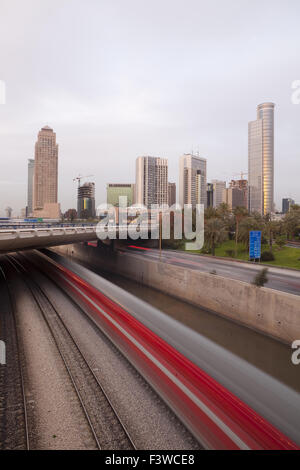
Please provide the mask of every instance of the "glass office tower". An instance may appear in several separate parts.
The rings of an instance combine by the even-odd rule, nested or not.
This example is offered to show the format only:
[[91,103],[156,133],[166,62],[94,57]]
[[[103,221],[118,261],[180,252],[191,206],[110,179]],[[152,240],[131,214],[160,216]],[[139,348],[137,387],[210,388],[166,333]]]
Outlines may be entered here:
[[263,215],[273,212],[274,208],[274,110],[275,106],[274,103],[263,103],[258,106],[257,111],[257,120],[249,123],[248,132],[249,132],[248,149],[249,196],[249,212],[256,211]]

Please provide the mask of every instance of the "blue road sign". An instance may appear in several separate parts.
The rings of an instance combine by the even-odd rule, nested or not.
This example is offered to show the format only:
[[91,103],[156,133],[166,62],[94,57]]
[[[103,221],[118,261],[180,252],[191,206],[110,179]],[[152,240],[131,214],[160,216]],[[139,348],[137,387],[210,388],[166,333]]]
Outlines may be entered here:
[[249,235],[250,239],[249,246],[249,255],[250,259],[260,259],[261,255],[261,231],[250,231]]

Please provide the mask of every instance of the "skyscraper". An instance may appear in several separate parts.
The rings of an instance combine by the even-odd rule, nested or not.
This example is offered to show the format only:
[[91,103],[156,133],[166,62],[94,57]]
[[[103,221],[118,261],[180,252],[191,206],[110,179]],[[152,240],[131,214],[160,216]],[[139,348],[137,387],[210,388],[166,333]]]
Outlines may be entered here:
[[168,186],[168,203],[170,207],[176,204],[176,183],[170,183],[169,181]]
[[186,154],[180,157],[179,172],[179,202],[182,207],[186,204],[190,204],[194,208],[198,204],[203,204],[206,209],[207,205],[207,160],[191,154]]
[[82,185],[78,187],[77,211],[78,217],[81,218],[90,218],[95,217],[95,183],[91,182],[87,182]]
[[244,195],[242,190],[237,187],[231,187],[223,190],[223,200],[222,202],[227,204],[230,211],[234,210],[237,207],[245,207],[244,204]]
[[282,213],[285,214],[289,212],[291,207],[292,206],[296,203],[295,202],[293,199],[289,198],[283,198],[282,201]]
[[33,192],[33,212],[35,216],[50,218],[58,218],[60,215],[60,208],[57,201],[58,195],[58,144],[56,144],[56,135],[49,126],[44,126],[38,134],[38,139],[35,145],[34,179]]
[[263,215],[273,212],[274,206],[274,113],[275,103],[262,103],[257,108],[257,120],[249,123],[248,130],[249,134],[248,141],[248,154],[249,198],[249,212],[256,211]]
[[213,207],[213,184],[211,183],[207,183],[207,207]]
[[151,205],[156,204],[160,205],[168,204],[168,159],[146,156],[144,157],[138,157],[136,161],[136,195],[135,199],[137,204],[142,204],[148,208],[151,208]]
[[229,183],[229,188],[232,189],[238,188],[239,189],[243,192],[243,201],[241,205],[247,209],[248,209],[248,180],[241,178],[242,179],[235,180],[231,180],[230,185]]
[[213,207],[216,208],[223,202],[223,192],[226,188],[226,181],[212,180],[213,188]]
[[28,176],[27,197],[27,201],[26,216],[32,216],[33,212],[33,190],[34,170],[34,159],[28,159]]

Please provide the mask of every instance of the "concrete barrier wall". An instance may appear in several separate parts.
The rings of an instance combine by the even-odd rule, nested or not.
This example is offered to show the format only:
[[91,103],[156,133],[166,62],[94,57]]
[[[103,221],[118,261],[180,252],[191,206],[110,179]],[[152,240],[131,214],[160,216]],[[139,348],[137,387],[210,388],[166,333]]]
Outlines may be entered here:
[[198,306],[200,306],[289,344],[296,339],[300,339],[300,296],[285,293],[266,288],[259,288],[248,283],[190,269],[171,265],[151,260],[143,259],[133,253],[127,254],[114,253],[82,245],[69,245],[56,248],[54,250],[95,266],[100,270],[116,273]]

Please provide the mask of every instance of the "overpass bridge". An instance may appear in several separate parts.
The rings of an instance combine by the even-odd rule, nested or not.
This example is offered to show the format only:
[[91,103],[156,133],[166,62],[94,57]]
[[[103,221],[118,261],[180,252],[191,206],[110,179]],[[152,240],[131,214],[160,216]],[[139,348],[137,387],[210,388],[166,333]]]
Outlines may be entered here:
[[[150,227],[145,227],[134,224],[121,226],[115,225],[104,226],[97,230],[97,225],[74,225],[48,226],[31,226],[19,228],[20,227],[9,227],[5,229],[0,229],[0,254],[25,250],[30,249],[38,249],[69,244],[74,244],[82,242],[95,241],[100,241],[101,237],[100,233],[103,233],[103,239],[109,242],[113,248],[115,239],[119,237],[123,244],[126,239],[133,241],[128,235],[129,226],[137,233],[146,230],[149,236]],[[157,237],[153,239],[153,233],[156,229],[157,235],[159,229],[158,225],[151,226],[152,241],[157,243]]]
[[90,226],[59,226],[47,227],[9,228],[4,230],[0,230],[0,253],[5,253],[31,249],[36,249],[73,243],[97,240],[96,228],[95,224]]

